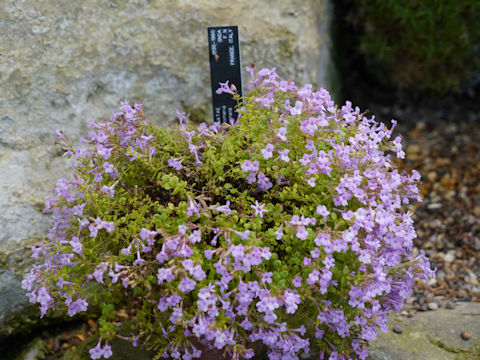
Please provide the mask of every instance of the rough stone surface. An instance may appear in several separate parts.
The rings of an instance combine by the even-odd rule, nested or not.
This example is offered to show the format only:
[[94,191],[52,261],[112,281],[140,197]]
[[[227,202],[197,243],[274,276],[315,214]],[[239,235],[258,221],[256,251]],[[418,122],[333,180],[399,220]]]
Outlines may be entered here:
[[[396,326],[401,326],[404,331],[400,334],[393,333],[381,334],[377,340],[371,344],[369,349],[370,355],[368,360],[421,360],[480,359],[480,303],[459,303],[455,309],[433,311],[418,313],[412,318],[401,318],[402,321],[398,321],[395,315],[390,316],[389,326],[391,330]],[[467,342],[461,338],[461,333],[466,330],[471,334],[471,339]]]
[[36,338],[29,344],[26,347],[21,353],[21,354],[16,357],[15,356],[15,360],[39,360],[44,359],[46,358],[47,348],[45,342],[40,338]]
[[210,88],[206,27],[218,25],[239,25],[243,64],[255,63],[257,68],[275,66],[282,76],[294,78],[299,83],[311,82],[315,85],[326,85],[329,62],[328,41],[329,0],[296,2],[288,0],[254,2],[245,0],[233,1],[213,0],[102,0],[68,1],[46,0],[4,0],[0,8],[0,209],[0,327],[8,313],[21,307],[26,301],[18,283],[29,264],[28,248],[46,234],[49,217],[41,214],[43,200],[53,187],[56,179],[67,174],[68,164],[54,144],[53,131],[60,128],[74,140],[86,134],[86,120],[111,116],[125,97],[132,101],[144,101],[147,114],[158,124],[166,124],[174,120],[175,109],[191,112],[192,120],[211,119],[209,102]]

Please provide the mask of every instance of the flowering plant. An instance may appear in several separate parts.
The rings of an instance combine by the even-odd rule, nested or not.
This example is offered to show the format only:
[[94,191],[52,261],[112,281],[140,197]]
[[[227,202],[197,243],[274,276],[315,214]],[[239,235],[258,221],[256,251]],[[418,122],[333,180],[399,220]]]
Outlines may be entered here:
[[423,253],[412,259],[412,240],[416,237],[410,213],[401,212],[401,206],[418,197],[419,173],[401,174],[393,167],[388,150],[404,157],[399,137],[390,142],[392,129],[365,117],[348,102],[340,108],[335,107],[326,89],[313,92],[310,84],[298,89],[293,82],[281,80],[273,70],[263,69],[257,73],[249,69],[253,77],[248,95],[241,100],[227,82],[217,91],[230,93],[241,102],[239,119],[235,124],[191,125],[185,114],[179,112],[180,126],[174,130],[154,127],[145,118],[141,105],[122,104],[122,112],[114,113],[110,121],[89,124],[89,138],[74,148],[62,133],[56,134],[74,162],[73,180],[61,179],[46,204],[53,217],[47,240],[33,249],[33,257],[44,256],[44,263],[33,267],[22,282],[30,301],[39,303],[42,316],[48,309],[65,303],[71,316],[86,309],[89,303],[101,305],[100,342],[90,352],[92,360],[112,354],[108,341],[118,336],[111,311],[126,304],[136,317],[131,338],[124,338],[136,345],[140,340],[160,356],[188,359],[201,357],[202,349],[219,349],[230,359],[248,359],[254,357],[256,342],[265,345],[270,359],[297,359],[301,353],[317,352],[329,359],[367,358],[367,341],[375,339],[379,329],[387,331],[387,311],[401,309],[404,299],[410,294],[415,274],[428,278],[432,271]]

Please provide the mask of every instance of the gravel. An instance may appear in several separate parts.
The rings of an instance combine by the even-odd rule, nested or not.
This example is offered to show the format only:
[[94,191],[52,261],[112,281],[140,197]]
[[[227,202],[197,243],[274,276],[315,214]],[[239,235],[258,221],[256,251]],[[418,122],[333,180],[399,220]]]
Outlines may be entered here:
[[[437,267],[437,278],[427,285],[417,278],[413,294],[405,306],[406,310],[426,311],[437,309],[444,306],[448,309],[454,309],[456,301],[480,301],[480,108],[480,99],[456,102],[451,99],[443,103],[439,101],[429,105],[415,105],[398,102],[392,105],[385,105],[372,103],[368,105],[378,121],[388,124],[392,118],[399,122],[393,136],[401,135],[406,155],[405,159],[396,161],[401,170],[418,170],[422,176],[421,195],[423,202],[408,205],[407,209],[412,212],[418,237],[414,241],[414,256],[422,249],[430,259],[433,267]],[[435,297],[437,307],[429,301],[424,301],[431,293]]]

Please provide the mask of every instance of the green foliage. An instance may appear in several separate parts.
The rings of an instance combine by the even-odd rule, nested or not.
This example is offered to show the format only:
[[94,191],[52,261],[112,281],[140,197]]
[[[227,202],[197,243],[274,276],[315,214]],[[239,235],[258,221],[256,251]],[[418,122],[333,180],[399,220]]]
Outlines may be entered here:
[[459,0],[455,1],[433,0],[407,0],[403,1],[391,0],[352,0],[347,2],[351,7],[350,21],[355,24],[359,24],[362,29],[361,40],[361,51],[365,54],[370,73],[385,84],[394,86],[399,89],[440,93],[457,92],[464,81],[479,73],[480,69],[480,2],[476,0]]

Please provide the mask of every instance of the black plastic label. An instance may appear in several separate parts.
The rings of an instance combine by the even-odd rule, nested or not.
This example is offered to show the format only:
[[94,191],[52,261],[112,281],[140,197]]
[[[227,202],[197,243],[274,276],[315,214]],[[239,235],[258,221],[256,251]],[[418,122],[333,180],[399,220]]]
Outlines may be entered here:
[[222,123],[229,122],[231,118],[235,121],[238,117],[238,113],[234,110],[237,103],[233,98],[231,94],[225,93],[217,94],[216,90],[220,88],[220,83],[230,82],[227,84],[235,86],[238,94],[242,97],[241,71],[238,26],[225,26],[223,27],[209,27],[208,31],[209,53],[212,91],[212,101],[214,121]]

